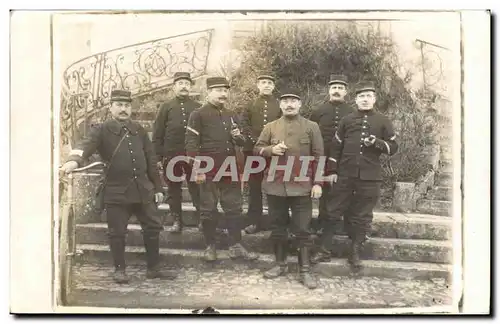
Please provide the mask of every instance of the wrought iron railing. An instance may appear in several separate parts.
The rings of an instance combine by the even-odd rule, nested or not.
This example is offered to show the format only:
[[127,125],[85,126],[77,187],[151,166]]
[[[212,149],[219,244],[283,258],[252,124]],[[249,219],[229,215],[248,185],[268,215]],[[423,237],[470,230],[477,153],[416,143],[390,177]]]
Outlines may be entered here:
[[213,30],[205,30],[136,44],[93,55],[74,63],[64,71],[63,78],[61,109],[61,139],[63,144],[72,144],[85,134],[89,122],[94,121],[103,117],[103,108],[108,104],[111,91],[115,89],[126,89],[131,91],[133,96],[138,96],[156,91],[167,87],[172,84],[174,72],[190,72],[193,79],[206,74],[207,65]]

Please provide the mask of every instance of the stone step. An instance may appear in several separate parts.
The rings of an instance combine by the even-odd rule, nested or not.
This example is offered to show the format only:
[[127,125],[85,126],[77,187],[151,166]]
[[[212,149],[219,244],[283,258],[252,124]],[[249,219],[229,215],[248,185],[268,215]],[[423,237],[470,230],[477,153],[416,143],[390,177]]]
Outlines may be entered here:
[[[426,214],[412,213],[380,212],[374,212],[374,214],[370,236],[375,237],[410,239],[449,240],[452,236],[452,224],[451,219],[440,216]],[[186,227],[198,227],[198,221],[195,208],[188,203],[183,203],[182,207],[183,211],[183,222]],[[159,210],[164,218],[164,223],[167,227],[173,225],[173,219],[170,213],[168,204],[160,204]],[[270,223],[270,218],[266,215],[268,214],[267,207],[264,207],[264,229],[269,229]],[[313,209],[312,228],[316,226],[318,219],[318,209]],[[133,216],[130,220],[130,224],[139,224],[138,220]],[[251,221],[247,215],[244,215],[244,221],[247,226]],[[96,223],[105,222],[102,219],[95,219],[88,223]],[[219,205],[219,216],[221,217],[223,212]],[[244,206],[244,213],[248,212],[246,206]]]
[[[451,241],[418,240],[379,238],[372,237],[365,244],[362,255],[365,259],[398,261],[451,263],[452,255]],[[181,233],[172,233],[165,231],[160,234],[160,247],[174,249],[184,249],[203,250],[205,245],[202,233],[196,228],[187,228]],[[107,226],[104,222],[95,224],[82,224],[77,226],[77,244],[108,244]],[[273,246],[269,238],[269,232],[261,232],[256,234],[243,236],[242,244],[253,252],[273,254]],[[345,258],[349,249],[350,241],[346,236],[335,236],[333,240],[333,247],[332,256]],[[140,225],[130,223],[128,227],[127,246],[143,246],[143,240]],[[227,235],[223,234],[217,236],[217,248],[226,249],[228,245]]]
[[265,313],[293,312],[298,314],[313,310],[332,310],[348,312],[353,309],[380,308],[399,308],[399,312],[408,312],[407,308],[426,307],[442,308],[452,305],[452,289],[444,279],[436,278],[429,280],[411,280],[371,277],[339,276],[327,277],[319,276],[317,289],[308,289],[298,282],[297,272],[290,272],[286,275],[272,280],[263,278],[262,270],[257,267],[238,264],[231,268],[204,265],[193,267],[173,267],[178,275],[175,280],[150,280],[145,278],[145,269],[143,265],[128,266],[127,271],[132,281],[126,285],[118,285],[111,280],[112,267],[98,264],[86,264],[75,267],[75,288],[70,295],[69,306],[103,307],[157,309],[167,309],[171,312],[188,314],[201,313],[210,307],[221,314],[240,313],[242,309],[260,314]]
[[437,176],[436,185],[439,186],[449,187],[453,186],[453,173],[451,172],[440,172]]
[[421,199],[417,201],[417,210],[424,213],[436,215],[448,216],[452,216],[452,201],[434,200],[425,199]]
[[450,201],[452,200],[453,192],[453,188],[451,187],[443,187],[437,186],[439,187],[435,187],[428,192],[426,196],[426,199],[431,200]]
[[[453,170],[454,164],[452,159],[441,159],[440,162],[440,170],[446,172],[453,172]],[[457,167],[459,164],[460,163],[457,163]]]
[[[403,262],[376,260],[362,260],[363,268],[359,274],[360,277],[376,277],[411,280],[428,280],[432,278],[442,278],[448,282],[452,281],[452,265],[446,264],[415,262]],[[160,248],[161,261],[170,267],[195,267],[200,266],[212,268],[235,269],[243,267],[250,267],[265,270],[269,269],[274,263],[274,256],[267,254],[260,254],[257,260],[251,261],[230,259],[227,250],[217,250],[218,261],[214,262],[207,262],[203,260],[203,251],[199,250],[171,249]],[[112,265],[112,258],[108,246],[95,244],[78,244],[79,255],[76,264],[99,264]],[[345,259],[334,258],[329,262],[316,264],[313,269],[320,277],[345,276],[352,274]],[[145,266],[145,249],[141,246],[126,246],[126,258],[127,266],[140,265]],[[292,273],[297,271],[297,256],[289,256],[287,260]]]

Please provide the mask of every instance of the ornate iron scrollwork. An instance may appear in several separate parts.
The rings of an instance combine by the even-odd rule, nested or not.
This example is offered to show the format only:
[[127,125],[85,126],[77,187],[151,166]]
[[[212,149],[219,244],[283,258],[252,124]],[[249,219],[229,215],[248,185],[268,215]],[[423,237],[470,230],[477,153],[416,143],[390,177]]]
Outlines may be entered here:
[[126,89],[131,91],[133,96],[139,96],[168,86],[173,83],[173,76],[175,72],[189,72],[194,79],[206,74],[206,70],[213,29],[197,32],[140,43],[102,53],[96,54],[81,60],[72,65],[64,72],[61,105],[61,134],[63,143],[69,143],[69,138],[78,133],[77,129],[80,124],[97,117],[100,110],[107,105],[111,91],[115,89]]

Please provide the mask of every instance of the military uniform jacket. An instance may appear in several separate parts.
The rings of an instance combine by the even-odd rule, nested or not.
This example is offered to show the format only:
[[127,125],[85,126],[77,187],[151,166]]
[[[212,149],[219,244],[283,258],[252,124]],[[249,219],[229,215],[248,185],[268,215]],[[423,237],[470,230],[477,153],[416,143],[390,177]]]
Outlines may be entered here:
[[[328,164],[330,173],[336,173],[340,176],[358,177],[362,180],[382,180],[382,169],[380,159],[382,153],[392,155],[396,153],[398,149],[398,145],[396,141],[396,136],[391,122],[386,116],[372,110],[368,111],[361,111],[357,110],[343,118],[340,123],[338,130],[335,134],[335,145],[332,145]],[[374,145],[368,147],[363,144],[363,139],[371,135],[377,136]]]
[[345,102],[333,101],[335,102],[328,101],[313,110],[310,116],[310,120],[318,123],[323,139],[324,146],[325,150],[325,155],[329,155],[332,145],[336,145],[338,142],[336,141],[332,143],[333,138],[334,140],[334,135],[338,128],[341,119],[355,110]]
[[[231,156],[236,157],[235,145],[243,146],[246,140],[243,135],[235,141],[231,135],[232,125],[233,121],[241,131],[241,125],[238,116],[232,111],[224,107],[218,107],[210,103],[206,103],[201,107],[193,112],[189,118],[185,136],[186,140],[186,151],[187,155],[193,158],[197,156],[206,156],[214,159],[214,166],[206,175],[207,179],[212,178],[217,172],[222,163],[226,157]],[[205,167],[202,162],[201,167]]]
[[153,137],[154,148],[159,159],[169,156],[184,154],[185,150],[185,134],[188,120],[191,113],[202,105],[201,104],[189,98],[183,98],[177,97],[164,103],[160,109],[154,124]]
[[[284,196],[305,196],[310,195],[313,184],[321,184],[321,181],[316,181],[316,171],[319,159],[324,155],[323,141],[321,135],[319,126],[315,123],[299,115],[294,118],[290,118],[283,116],[278,120],[268,123],[264,128],[254,148],[254,153],[266,157],[270,157],[278,160],[278,165],[287,165],[287,162],[290,157],[294,163],[291,169],[291,177],[286,177],[290,180],[292,180],[301,175],[302,162],[298,157],[315,157],[309,161],[306,174],[306,179],[296,179],[296,181],[288,181],[284,180],[285,172],[277,169],[273,178],[268,180],[272,161],[265,171],[262,187],[263,192],[271,195]],[[287,145],[287,150],[283,156],[272,156],[272,147],[282,141]],[[288,162],[288,165],[292,166],[292,162]]]
[[[68,161],[76,161],[80,166],[90,156],[97,151],[104,162],[108,163],[109,167],[107,182],[104,193],[104,203],[146,203],[153,202],[155,192],[162,192],[159,174],[156,165],[156,158],[152,144],[147,133],[141,125],[132,121],[121,124],[113,118],[92,128],[87,137],[77,144],[71,152]],[[121,143],[110,165],[109,161],[116,147],[125,134],[125,139]]]
[[275,120],[281,117],[282,113],[277,99],[272,96],[260,96],[244,109],[241,119],[242,125],[242,131],[247,139],[244,147],[244,151],[251,152],[264,127],[267,123]]

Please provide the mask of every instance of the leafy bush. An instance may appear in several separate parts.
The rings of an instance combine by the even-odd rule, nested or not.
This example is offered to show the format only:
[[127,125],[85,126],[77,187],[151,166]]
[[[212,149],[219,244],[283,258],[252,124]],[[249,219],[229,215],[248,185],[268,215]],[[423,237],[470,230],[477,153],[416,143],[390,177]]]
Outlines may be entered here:
[[[429,111],[435,100],[435,95],[426,91],[411,91],[409,86],[412,76],[408,73],[401,78],[397,49],[391,38],[387,37],[369,25],[366,29],[350,22],[335,23],[300,21],[302,22],[272,22],[258,34],[247,39],[240,49],[243,55],[242,64],[232,77],[231,107],[238,111],[257,94],[256,77],[262,71],[272,71],[277,77],[276,87],[278,92],[285,87],[293,86],[299,89],[303,98],[302,114],[308,117],[312,109],[327,99],[327,83],[331,73],[343,73],[349,78],[351,90],[360,80],[373,80],[379,90],[377,96],[377,109],[391,118],[398,134],[399,152],[390,158],[384,155],[383,162],[385,176],[384,187],[389,190],[395,181],[416,181],[428,171],[425,147],[430,144],[435,143],[436,119]],[[355,105],[351,91],[347,99],[350,104]]]

